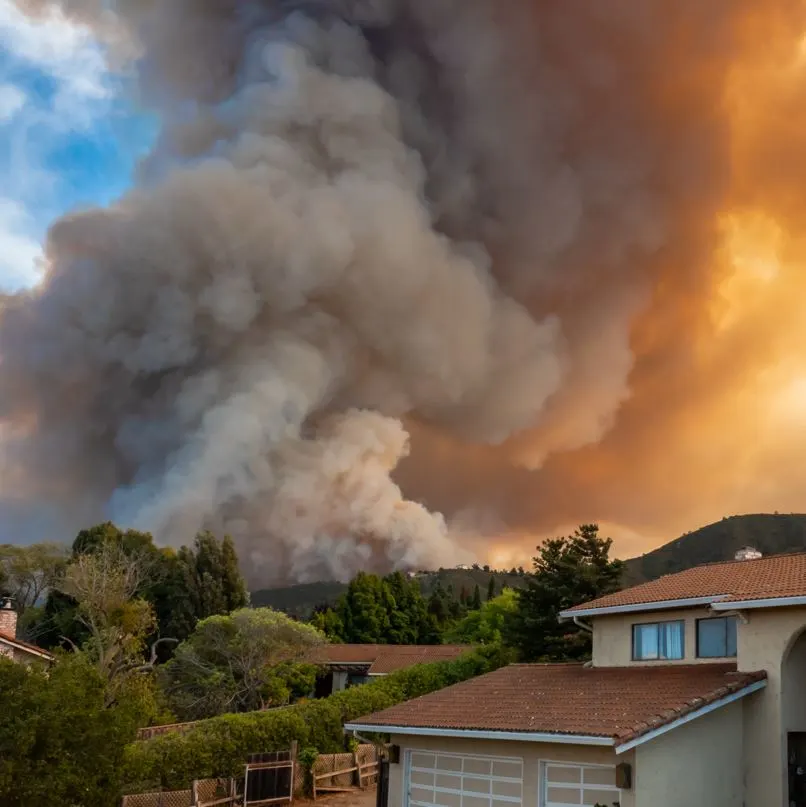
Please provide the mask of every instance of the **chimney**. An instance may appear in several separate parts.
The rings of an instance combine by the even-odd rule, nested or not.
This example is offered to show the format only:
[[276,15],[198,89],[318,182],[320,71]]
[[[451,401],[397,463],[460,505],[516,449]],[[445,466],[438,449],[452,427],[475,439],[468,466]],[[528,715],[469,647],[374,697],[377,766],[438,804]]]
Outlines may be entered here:
[[4,634],[11,638],[16,638],[17,618],[17,613],[10,597],[0,600],[0,634]]
[[763,557],[762,553],[754,548],[747,546],[749,547],[744,547],[737,551],[735,555],[735,560],[740,561],[761,559]]

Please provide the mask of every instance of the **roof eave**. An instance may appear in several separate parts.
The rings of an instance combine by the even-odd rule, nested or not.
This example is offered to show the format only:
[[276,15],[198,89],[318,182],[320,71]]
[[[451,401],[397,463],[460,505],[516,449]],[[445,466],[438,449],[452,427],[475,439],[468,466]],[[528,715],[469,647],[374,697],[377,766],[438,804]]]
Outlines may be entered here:
[[454,728],[415,727],[409,726],[365,724],[356,722],[345,724],[344,729],[350,731],[396,735],[513,741],[614,747],[615,743],[613,738],[605,736],[564,734],[545,732],[528,732],[485,730]]
[[622,754],[638,746],[648,742],[679,727],[749,695],[766,687],[768,681],[764,679],[753,683],[711,703],[705,705],[678,718],[620,744],[616,744],[615,749],[616,754]]
[[21,643],[6,636],[0,636],[0,643],[4,643],[22,652],[50,661],[55,660],[55,656],[44,649],[35,648],[26,644]]
[[584,608],[586,607],[577,607],[560,612],[560,618],[565,619],[571,619],[575,617],[595,616],[663,610],[710,605],[717,603],[729,595],[713,595],[701,597],[685,598],[644,603],[638,603],[622,605]]
[[787,597],[767,598],[744,600],[726,600],[713,603],[712,608],[718,611],[738,610],[781,607],[806,606],[806,596],[796,596],[792,597]]

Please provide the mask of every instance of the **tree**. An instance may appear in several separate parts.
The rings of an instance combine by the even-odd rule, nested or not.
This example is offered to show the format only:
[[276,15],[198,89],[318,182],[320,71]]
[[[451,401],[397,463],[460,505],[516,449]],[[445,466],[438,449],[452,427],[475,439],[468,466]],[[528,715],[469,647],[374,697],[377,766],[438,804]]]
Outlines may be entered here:
[[471,610],[477,611],[481,609],[482,605],[481,597],[480,588],[478,584],[476,584],[474,590],[473,596],[470,605]]
[[514,589],[506,589],[501,595],[484,603],[480,609],[470,612],[447,633],[446,639],[449,643],[468,644],[480,644],[487,645],[501,643],[511,621],[514,617],[518,606],[518,600]]
[[175,655],[160,671],[160,679],[169,701],[183,719],[199,719],[229,712],[252,711],[285,704],[293,697],[307,694],[314,689],[317,666],[306,661],[312,649],[324,642],[324,636],[313,627],[294,621],[286,615],[268,608],[242,609],[231,614],[213,616],[199,622],[191,636],[177,648]]
[[239,570],[238,558],[231,538],[227,535],[219,542],[211,532],[202,532],[196,536],[192,547],[183,546],[178,553],[164,551],[158,574],[145,593],[146,598],[153,602],[162,636],[170,636],[181,641],[190,636],[198,621],[213,615],[230,613],[248,605],[248,591]]
[[623,566],[621,561],[608,559],[612,540],[599,538],[597,524],[579,526],[572,536],[556,538],[548,541],[538,548],[538,554],[533,560],[534,572],[527,577],[527,587],[518,592],[518,608],[505,637],[508,643],[517,648],[524,661],[582,660],[590,655],[590,635],[569,622],[559,623],[560,612],[575,605],[619,590]]
[[80,649],[95,666],[100,677],[107,683],[109,699],[117,698],[119,680],[142,666],[146,639],[153,630],[155,621],[152,605],[137,594],[141,589],[153,559],[146,553],[129,554],[120,544],[104,543],[91,552],[81,553],[69,563],[57,584],[60,590],[76,602],[75,616],[87,632],[88,639]]
[[491,575],[488,583],[487,594],[487,601],[494,599],[496,594],[496,583],[494,575]]
[[[238,559],[231,539],[227,536],[220,542],[209,532],[197,534],[192,547],[183,547],[178,551],[157,548],[151,534],[130,530],[121,530],[109,521],[79,532],[72,546],[72,562],[112,548],[119,556],[135,557],[147,571],[141,578],[135,595],[152,605],[155,618],[149,644],[160,638],[171,638],[181,641],[188,637],[199,620],[217,613],[226,613],[245,606],[249,601],[246,586],[238,570]],[[78,618],[76,599],[59,586],[51,590],[36,629],[40,642],[47,647],[81,647],[89,637],[83,620]],[[167,659],[170,645],[163,643],[158,647],[161,660]]]
[[46,807],[58,804],[68,807],[105,807],[118,801],[125,746],[133,740],[142,716],[137,702],[128,698],[108,707],[105,703],[105,686],[96,669],[84,657],[61,657],[49,671],[30,669],[0,657],[0,688],[4,706],[0,714],[0,804]]

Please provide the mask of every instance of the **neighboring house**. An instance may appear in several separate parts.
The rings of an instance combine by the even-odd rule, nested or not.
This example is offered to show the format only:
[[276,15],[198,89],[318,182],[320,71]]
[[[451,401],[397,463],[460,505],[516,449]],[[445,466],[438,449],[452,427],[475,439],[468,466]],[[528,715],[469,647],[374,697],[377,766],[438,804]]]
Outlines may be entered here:
[[11,601],[7,599],[0,601],[0,655],[7,657],[16,662],[28,664],[48,664],[54,660],[54,656],[47,651],[34,645],[17,638],[17,613]]
[[806,553],[706,565],[671,575],[572,608],[560,615],[593,633],[593,655],[591,663],[515,665],[354,721],[347,730],[386,733],[400,753],[390,772],[389,807],[564,807],[568,805],[639,807],[806,807]]
[[328,644],[317,649],[312,659],[327,671],[317,680],[316,697],[323,697],[356,685],[366,683],[374,678],[421,663],[453,660],[472,649],[466,645],[424,645]]

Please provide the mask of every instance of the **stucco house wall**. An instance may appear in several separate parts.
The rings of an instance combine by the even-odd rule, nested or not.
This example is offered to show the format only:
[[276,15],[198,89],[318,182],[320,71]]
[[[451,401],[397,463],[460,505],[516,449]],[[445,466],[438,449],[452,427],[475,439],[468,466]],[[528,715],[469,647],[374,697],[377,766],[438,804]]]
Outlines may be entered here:
[[759,697],[755,695],[721,708],[637,747],[635,751],[634,786],[635,804],[639,807],[678,807],[682,805],[698,805],[710,807],[743,807],[743,720],[744,702]]
[[[746,807],[784,807],[787,803],[787,786],[786,731],[793,730],[786,715],[791,705],[785,702],[783,680],[784,669],[789,665],[790,671],[802,656],[797,652],[790,656],[790,650],[800,648],[798,640],[806,627],[806,607],[750,609],[744,612],[747,624],[739,623],[738,638],[738,667],[740,671],[767,670],[767,685],[762,698],[751,698],[746,706],[744,723],[745,743],[744,756],[746,775]],[[799,670],[801,679],[806,681],[806,668]]]
[[[592,658],[594,666],[608,667],[615,666],[686,664],[724,662],[725,659],[715,658],[699,659],[696,655],[696,623],[698,619],[720,616],[704,607],[606,615],[594,617],[591,622],[593,643]],[[632,661],[632,625],[641,624],[681,620],[685,621],[684,646],[684,656],[683,660]],[[738,628],[740,633],[743,625],[739,624]]]
[[[523,759],[523,807],[538,807],[540,762],[544,761],[614,765],[624,762],[633,763],[634,751],[617,757],[612,749],[605,747],[544,743],[482,740],[432,737],[420,737],[392,735],[391,743],[400,746],[400,764],[390,765],[389,807],[405,807],[404,776],[406,750],[432,751],[455,754],[518,758]],[[621,807],[637,807],[632,791],[624,791],[621,800]]]

